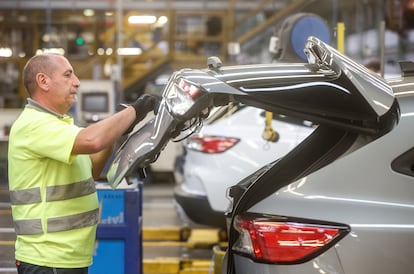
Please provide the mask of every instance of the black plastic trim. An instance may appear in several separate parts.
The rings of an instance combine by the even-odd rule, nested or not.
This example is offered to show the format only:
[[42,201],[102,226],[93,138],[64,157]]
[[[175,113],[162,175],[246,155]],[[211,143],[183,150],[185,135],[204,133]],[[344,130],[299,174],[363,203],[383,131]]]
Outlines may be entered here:
[[392,161],[391,166],[392,169],[396,172],[404,174],[408,176],[414,177],[414,148],[411,148],[411,149],[407,151]]

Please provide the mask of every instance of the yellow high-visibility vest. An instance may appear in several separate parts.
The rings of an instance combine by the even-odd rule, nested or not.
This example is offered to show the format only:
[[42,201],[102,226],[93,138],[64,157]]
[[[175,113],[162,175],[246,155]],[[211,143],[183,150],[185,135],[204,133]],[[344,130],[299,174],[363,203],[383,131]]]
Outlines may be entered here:
[[89,155],[71,155],[72,148],[76,137],[81,128],[75,126],[71,117],[57,114],[44,108],[35,102],[29,99],[29,103],[12,126],[9,138],[8,167],[10,195],[13,219],[17,236],[15,256],[17,260],[37,265],[60,268],[75,268],[86,267],[91,264],[95,241],[96,227],[99,219],[97,194],[94,181],[91,174],[92,165]]

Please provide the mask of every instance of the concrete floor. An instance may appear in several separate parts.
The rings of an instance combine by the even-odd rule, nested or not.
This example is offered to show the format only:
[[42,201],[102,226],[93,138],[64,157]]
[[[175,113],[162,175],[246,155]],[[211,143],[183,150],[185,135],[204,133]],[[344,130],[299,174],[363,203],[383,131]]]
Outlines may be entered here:
[[[217,231],[210,228],[195,224],[178,215],[174,204],[173,193],[174,183],[161,184],[153,183],[143,185],[143,202],[142,206],[143,214],[143,247],[142,252],[144,273],[157,273],[157,270],[151,270],[150,263],[155,261],[162,264],[163,262],[172,260],[181,266],[183,260],[187,261],[200,260],[204,262],[204,271],[196,273],[214,273],[207,269],[210,260],[211,263],[213,253],[212,246],[219,243],[218,239],[213,237],[212,240],[208,240],[201,243],[197,243],[198,240],[184,239],[175,239],[174,237],[182,237],[184,231],[186,235],[197,234],[193,231],[202,231],[203,235],[201,238],[207,239],[206,235],[214,235]],[[15,236],[13,228],[8,195],[7,186],[0,183],[0,273],[13,274],[17,273],[14,266],[14,242]],[[163,238],[167,235],[173,235],[171,239]],[[178,236],[174,236],[174,232]]]

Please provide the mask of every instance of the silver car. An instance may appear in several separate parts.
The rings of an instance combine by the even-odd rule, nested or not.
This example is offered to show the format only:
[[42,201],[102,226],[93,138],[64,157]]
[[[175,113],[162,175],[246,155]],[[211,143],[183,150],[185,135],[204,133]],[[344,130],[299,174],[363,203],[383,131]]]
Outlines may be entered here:
[[[302,145],[280,161],[270,165],[246,179],[232,189],[234,206],[229,212],[230,238],[227,261],[224,268],[224,273],[257,273],[298,274],[305,273],[368,274],[391,273],[407,274],[414,273],[414,265],[411,260],[414,249],[414,80],[412,72],[407,67],[402,78],[389,81],[399,104],[401,115],[399,123],[393,130],[382,136],[378,137],[359,131],[353,133],[337,130],[325,135],[314,135],[304,141]],[[311,144],[318,149],[309,149]]]

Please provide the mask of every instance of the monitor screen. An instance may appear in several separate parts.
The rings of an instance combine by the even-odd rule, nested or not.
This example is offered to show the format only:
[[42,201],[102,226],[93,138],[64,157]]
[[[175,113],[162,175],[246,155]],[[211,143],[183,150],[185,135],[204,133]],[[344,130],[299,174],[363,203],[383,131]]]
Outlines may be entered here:
[[87,93],[83,93],[82,96],[82,111],[87,112],[95,112],[93,113],[108,112],[109,110],[109,98],[108,93],[104,92],[91,92]]

